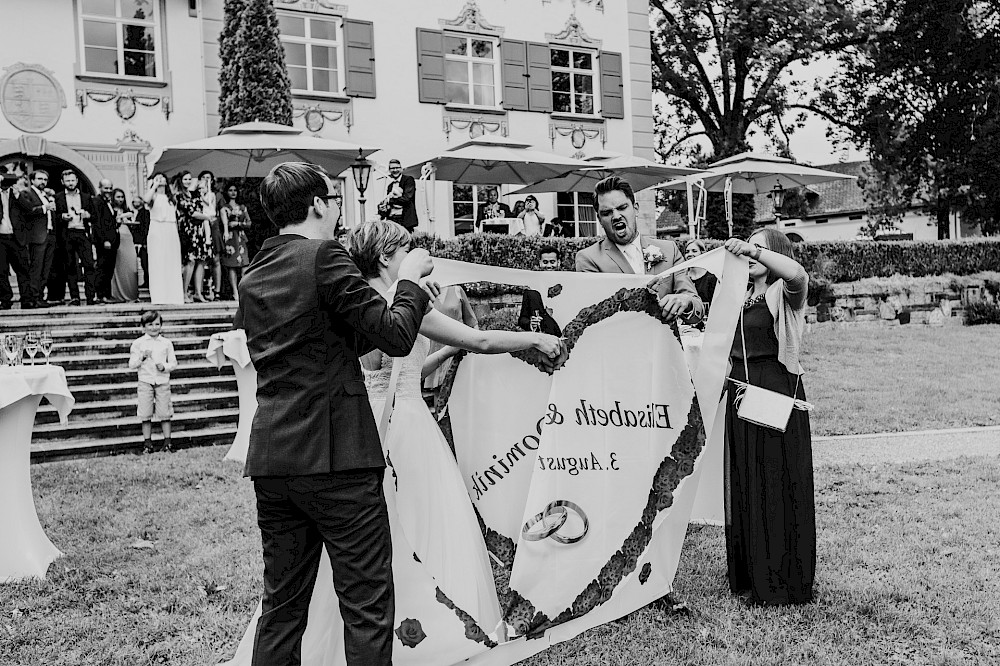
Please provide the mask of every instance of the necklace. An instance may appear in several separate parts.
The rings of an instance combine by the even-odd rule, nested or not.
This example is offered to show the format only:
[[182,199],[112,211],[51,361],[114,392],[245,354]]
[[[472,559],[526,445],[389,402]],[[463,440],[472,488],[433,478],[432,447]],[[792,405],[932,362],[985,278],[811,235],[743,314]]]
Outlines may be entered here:
[[766,292],[763,292],[755,296],[748,296],[743,307],[748,308],[762,301],[766,297]]

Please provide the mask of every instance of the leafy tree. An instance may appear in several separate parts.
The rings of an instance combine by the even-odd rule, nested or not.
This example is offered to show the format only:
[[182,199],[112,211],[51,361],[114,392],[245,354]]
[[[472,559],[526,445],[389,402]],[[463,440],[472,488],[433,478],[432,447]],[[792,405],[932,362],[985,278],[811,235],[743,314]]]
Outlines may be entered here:
[[842,71],[810,107],[836,125],[840,140],[848,140],[870,151],[873,171],[865,180],[866,196],[878,224],[898,219],[914,199],[923,200],[937,219],[939,238],[947,237],[950,212],[958,210],[981,225],[985,233],[995,232],[1000,204],[1000,178],[996,164],[1000,148],[1000,122],[1000,6],[988,0],[883,0],[877,10],[878,29],[869,42],[841,54]]
[[250,121],[265,121],[288,125],[292,124],[291,86],[285,63],[284,51],[280,41],[277,16],[271,0],[226,0],[224,22],[220,38],[220,58],[222,65],[220,72],[220,105],[221,123],[223,127]]
[[715,159],[722,159],[747,150],[747,136],[758,128],[784,148],[789,134],[802,119],[786,123],[790,93],[802,87],[802,82],[786,79],[791,66],[825,54],[834,54],[865,39],[867,10],[857,14],[848,0],[651,0],[651,17],[655,25],[652,36],[653,89],[666,95],[666,107],[659,109],[659,153],[665,160],[697,135],[708,137]]

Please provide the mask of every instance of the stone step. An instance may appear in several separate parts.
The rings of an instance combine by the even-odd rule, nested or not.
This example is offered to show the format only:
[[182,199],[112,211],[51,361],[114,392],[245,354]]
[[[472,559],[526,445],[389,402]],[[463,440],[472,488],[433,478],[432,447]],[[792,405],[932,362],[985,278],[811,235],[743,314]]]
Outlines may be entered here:
[[[104,400],[114,400],[129,397],[135,399],[137,391],[137,381],[135,375],[129,381],[105,383],[81,384],[72,387],[72,392],[78,404],[82,402],[98,402]],[[180,378],[171,377],[171,393],[175,398],[179,395],[193,392],[200,393],[209,393],[231,391],[235,391],[237,386],[235,376],[231,374],[222,374],[218,376],[212,376]]]
[[[51,359],[52,363],[62,364],[78,357],[94,354],[128,353],[132,340],[123,338],[109,340],[99,339],[77,340],[68,340],[64,341],[55,339]],[[185,336],[181,337],[170,338],[176,352],[183,350],[200,350],[203,354],[207,347],[208,341],[206,337],[196,336]]]
[[[119,367],[115,368],[101,369],[66,370],[67,381],[72,390],[78,385],[109,383],[117,384],[137,381],[137,372],[126,367]],[[193,377],[217,377],[221,375],[232,375],[233,371],[232,366],[226,365],[219,369],[212,363],[204,360],[199,362],[191,362],[180,365],[171,372],[171,384],[177,379]]]
[[[35,463],[142,452],[143,440],[141,434],[98,438],[97,439],[64,441],[60,440],[33,441],[31,447],[31,462]],[[174,450],[198,446],[231,445],[236,435],[236,424],[225,423],[217,425],[172,432],[171,443]],[[161,444],[159,426],[154,423],[153,439],[155,447]],[[220,449],[220,458],[225,456],[225,449]]]
[[[106,330],[129,329],[138,331],[141,336],[140,313],[131,313],[127,316],[115,316],[111,313],[96,313],[73,317],[59,317],[54,308],[46,311],[44,315],[36,314],[42,311],[31,310],[32,316],[27,315],[15,317],[6,316],[0,319],[0,328],[7,332],[21,332],[31,330],[49,330],[55,335],[65,330]],[[231,327],[233,316],[229,311],[199,313],[193,312],[189,315],[163,316],[164,330],[172,326],[194,326],[226,323]]]
[[[137,399],[135,388],[131,387],[131,393],[113,398],[85,402],[78,399],[69,417],[70,420],[98,421],[121,418],[136,417]],[[172,400],[175,414],[211,410],[238,408],[239,403],[237,390],[224,390],[209,392],[202,391],[178,393],[171,386]],[[40,406],[36,414],[35,424],[53,424],[58,422],[58,414],[54,406],[46,402]]]
[[[128,368],[130,355],[128,347],[123,347],[116,351],[100,354],[82,354],[74,356],[61,356],[55,353],[50,357],[51,364],[62,365],[68,372],[87,369],[115,369]],[[204,349],[175,349],[175,356],[180,366],[196,362],[202,362],[206,360]],[[39,365],[44,364],[44,357],[40,352],[35,355],[35,363]],[[31,364],[26,354],[24,363]],[[52,352],[58,352],[60,348],[56,347]]]
[[[65,342],[86,342],[94,340],[125,341],[129,343],[144,334],[140,327],[122,327],[105,329],[99,328],[63,329],[64,328],[51,329],[51,333],[56,346]],[[165,323],[162,330],[162,335],[172,340],[181,337],[199,337],[203,338],[207,347],[208,339],[212,334],[232,330],[232,322],[217,322],[213,323],[187,324],[181,323]],[[5,327],[0,326],[0,333],[22,333],[27,330],[47,330],[29,326],[22,331],[9,330]]]
[[[63,441],[105,439],[109,438],[141,435],[141,422],[134,416],[89,421],[85,420],[74,421],[71,413],[68,425],[56,423],[36,424],[33,433],[33,441],[56,439]],[[235,425],[238,421],[239,408],[226,408],[189,412],[175,413],[171,421],[172,429],[178,433],[186,430],[206,428],[206,426],[227,423]],[[158,430],[159,426],[154,421],[154,429]]]

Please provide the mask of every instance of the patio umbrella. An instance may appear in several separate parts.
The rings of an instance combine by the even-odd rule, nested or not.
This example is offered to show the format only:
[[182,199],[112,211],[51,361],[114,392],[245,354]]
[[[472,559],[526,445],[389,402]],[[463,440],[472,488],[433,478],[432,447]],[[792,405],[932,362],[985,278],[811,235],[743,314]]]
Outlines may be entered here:
[[[704,209],[704,192],[726,192],[726,210],[730,234],[732,233],[732,194],[767,194],[779,187],[785,189],[844,179],[857,179],[853,176],[798,164],[785,158],[747,152],[713,163],[702,173],[684,177],[661,185],[660,189],[686,190],[688,194],[689,225],[695,228],[698,211]],[[700,189],[699,201],[695,202],[692,196],[694,187]]]
[[225,128],[216,136],[167,147],[151,160],[151,171],[170,173],[184,169],[197,173],[203,170],[210,170],[218,177],[263,177],[277,164],[290,161],[304,161],[322,166],[332,175],[341,174],[359,155],[368,156],[378,148],[313,137],[296,128],[272,123],[255,121]]
[[546,152],[531,150],[529,144],[483,136],[450,149],[434,157],[420,161],[404,169],[403,173],[417,178],[421,177],[424,164],[431,164],[434,168],[434,177],[439,180],[479,185],[520,184],[525,185],[578,168],[588,166],[586,162]]
[[700,170],[661,164],[644,158],[633,156],[619,156],[608,158],[587,158],[588,166],[539,181],[509,194],[514,195],[549,192],[592,192],[597,182],[610,175],[616,175],[626,179],[635,192],[646,189],[669,179],[704,173]]

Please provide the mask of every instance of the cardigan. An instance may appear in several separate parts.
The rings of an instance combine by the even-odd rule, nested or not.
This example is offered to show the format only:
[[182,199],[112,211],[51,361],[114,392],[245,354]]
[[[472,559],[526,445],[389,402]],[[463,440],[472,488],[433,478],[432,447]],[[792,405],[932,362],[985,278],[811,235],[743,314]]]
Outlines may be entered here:
[[808,287],[808,275],[801,266],[798,273],[788,280],[779,279],[769,286],[765,293],[765,300],[771,313],[775,320],[775,333],[779,346],[778,359],[786,369],[794,374],[801,375],[804,371],[799,362],[799,357],[805,325],[804,311],[807,299]]

